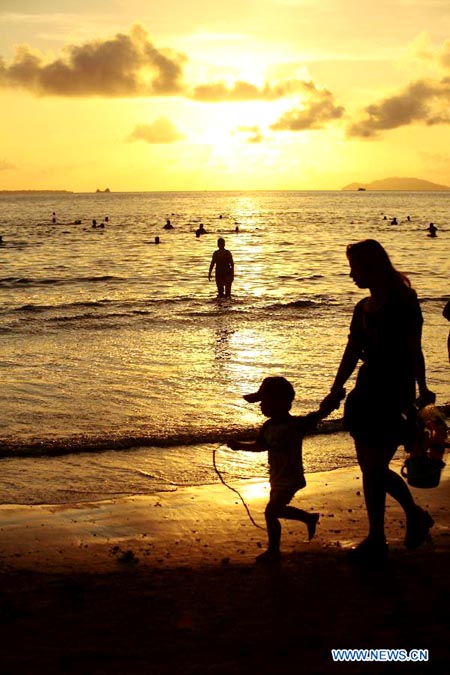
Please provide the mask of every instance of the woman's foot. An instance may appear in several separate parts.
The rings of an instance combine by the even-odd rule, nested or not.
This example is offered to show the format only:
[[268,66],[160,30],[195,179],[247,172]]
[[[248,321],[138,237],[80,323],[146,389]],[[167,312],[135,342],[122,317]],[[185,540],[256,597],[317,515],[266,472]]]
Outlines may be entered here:
[[350,562],[369,565],[378,565],[385,562],[388,557],[388,543],[383,539],[374,539],[369,536],[356,546],[348,551],[348,557]]
[[267,563],[278,562],[281,558],[281,553],[279,549],[269,548],[265,551],[256,557],[256,563]]
[[306,522],[308,533],[308,540],[310,540],[314,537],[316,529],[316,527],[320,517],[318,513],[314,513],[310,514],[310,519]]
[[409,549],[417,549],[429,536],[429,530],[434,526],[434,520],[427,511],[417,506],[416,508],[415,514],[407,519],[407,527],[405,539],[405,546]]

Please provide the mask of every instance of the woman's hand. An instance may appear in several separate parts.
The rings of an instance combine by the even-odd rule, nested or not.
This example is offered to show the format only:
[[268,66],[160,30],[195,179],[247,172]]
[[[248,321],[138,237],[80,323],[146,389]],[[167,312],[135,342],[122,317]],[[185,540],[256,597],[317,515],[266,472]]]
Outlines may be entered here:
[[420,392],[420,394],[416,401],[416,406],[420,409],[427,405],[434,404],[436,400],[436,394],[427,388],[426,388]]

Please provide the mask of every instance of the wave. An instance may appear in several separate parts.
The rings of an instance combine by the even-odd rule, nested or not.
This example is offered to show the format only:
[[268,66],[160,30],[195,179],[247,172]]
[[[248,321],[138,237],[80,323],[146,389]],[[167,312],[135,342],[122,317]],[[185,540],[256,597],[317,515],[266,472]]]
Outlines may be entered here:
[[[85,453],[94,454],[109,451],[125,451],[141,447],[165,448],[209,444],[224,444],[224,431],[213,430],[199,431],[163,435],[151,434],[147,435],[113,436],[109,437],[101,436],[88,437],[84,436],[76,436],[68,438],[48,439],[25,441],[6,439],[0,439],[0,459],[13,458],[30,458],[60,456],[64,455]],[[259,428],[236,427],[229,430],[227,437],[238,437],[243,440],[250,440],[254,438]],[[324,421],[320,426],[316,434],[327,434],[342,431],[342,419]]]
[[116,281],[119,282],[127,281],[127,279],[125,278],[112,275],[103,275],[101,276],[73,277],[67,278],[44,278],[40,279],[21,277],[6,277],[0,280],[0,288],[34,287],[47,286],[51,285],[58,286],[81,283],[92,283]]
[[435,303],[444,304],[450,300],[450,295],[442,295],[444,296],[432,297],[419,297],[420,304],[429,303]]
[[[57,305],[42,305],[28,304],[17,307],[12,311],[19,312],[36,312],[36,313],[48,311],[59,311],[70,308],[89,307],[95,308],[102,307],[111,303],[113,301],[105,300],[101,300],[99,301],[91,301],[68,303],[64,303]],[[71,316],[66,318],[72,318]]]
[[[341,298],[320,294],[316,294],[311,297],[283,302],[274,302],[272,298],[234,298],[221,302],[215,298],[211,300],[190,296],[170,298],[131,298],[124,300],[107,299],[79,301],[56,304],[26,304],[12,307],[4,306],[0,309],[0,317],[4,323],[0,329],[21,329],[17,322],[22,314],[29,322],[32,318],[38,322],[43,322],[47,324],[97,321],[102,320],[104,327],[110,327],[110,321],[131,320],[149,317],[167,316],[180,322],[201,319],[209,319],[226,314],[230,321],[234,315],[243,320],[253,319],[261,314],[274,313],[272,318],[281,317],[287,312],[306,310],[313,312],[319,312],[332,307],[353,307],[354,302],[353,297]],[[443,295],[438,297],[423,297],[419,299],[422,305],[435,305],[444,307],[450,296]],[[13,322],[12,326],[7,326],[8,320]]]
[[282,310],[295,308],[299,309],[306,308],[318,308],[324,305],[335,304],[335,299],[327,296],[318,295],[314,300],[310,299],[303,299],[286,302],[275,303],[266,307],[266,309],[271,310]]

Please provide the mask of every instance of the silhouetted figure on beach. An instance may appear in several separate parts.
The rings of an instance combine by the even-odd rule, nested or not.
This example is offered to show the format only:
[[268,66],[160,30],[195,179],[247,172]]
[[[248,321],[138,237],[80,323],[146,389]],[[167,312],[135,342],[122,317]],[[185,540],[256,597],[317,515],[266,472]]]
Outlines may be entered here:
[[167,218],[166,223],[163,227],[163,229],[167,230],[174,229],[174,227],[171,222],[169,218],[168,220]]
[[437,237],[437,230],[438,228],[433,224],[435,223],[430,223],[427,229],[429,238],[430,237],[433,238]]
[[283,377],[266,377],[257,392],[243,396],[245,400],[252,403],[259,401],[262,414],[268,419],[261,428],[255,442],[231,441],[227,445],[233,450],[244,450],[254,452],[268,451],[270,486],[270,498],[265,510],[265,516],[268,538],[268,549],[257,557],[257,561],[266,562],[277,561],[280,557],[280,549],[281,529],[280,518],[299,521],[306,524],[309,541],[313,538],[319,518],[319,514],[305,511],[289,505],[296,492],[306,486],[302,458],[302,442],[305,435],[315,430],[319,421],[332,410],[321,409],[303,416],[291,416],[290,411],[295,395],[295,391],[291,383]]
[[219,238],[217,242],[218,248],[213,254],[209,268],[208,279],[211,280],[211,275],[214,268],[215,268],[215,279],[218,292],[218,297],[230,297],[231,293],[231,288],[234,278],[234,262],[231,252],[225,248],[225,241],[223,238]]
[[[446,304],[444,308],[443,313],[444,318],[450,321],[450,299]],[[448,356],[449,362],[450,364],[450,330],[449,332],[447,342]]]
[[345,393],[344,385],[355,369],[359,360],[363,361],[358,373],[355,387],[347,397],[344,410],[344,425],[354,439],[358,462],[362,471],[364,495],[369,524],[369,536],[349,553],[353,561],[365,563],[382,561],[387,557],[388,549],[384,529],[385,502],[386,492],[398,501],[405,511],[407,522],[405,544],[410,549],[416,548],[426,539],[434,521],[428,513],[416,505],[407,485],[400,476],[389,468],[389,464],[398,446],[404,443],[409,431],[403,413],[414,406],[417,383],[420,396],[418,402],[421,406],[434,402],[435,396],[426,386],[425,363],[421,346],[422,316],[417,296],[406,276],[394,268],[384,248],[376,240],[366,240],[347,246],[347,255],[350,266],[350,276],[359,288],[369,288],[370,295],[357,303],[354,310],[348,341],[330,393],[322,402],[327,406],[339,407],[339,402]]

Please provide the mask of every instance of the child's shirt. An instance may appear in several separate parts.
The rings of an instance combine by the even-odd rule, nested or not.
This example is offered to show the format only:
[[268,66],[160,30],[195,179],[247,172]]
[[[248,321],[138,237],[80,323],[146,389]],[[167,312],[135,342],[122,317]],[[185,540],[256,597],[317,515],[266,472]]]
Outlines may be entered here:
[[299,489],[305,487],[306,483],[304,475],[302,456],[302,442],[305,435],[316,429],[320,417],[316,411],[303,416],[293,416],[288,413],[281,418],[274,419],[270,418],[263,424],[257,438],[258,444],[263,448],[268,450],[268,455],[270,484],[272,489]]

